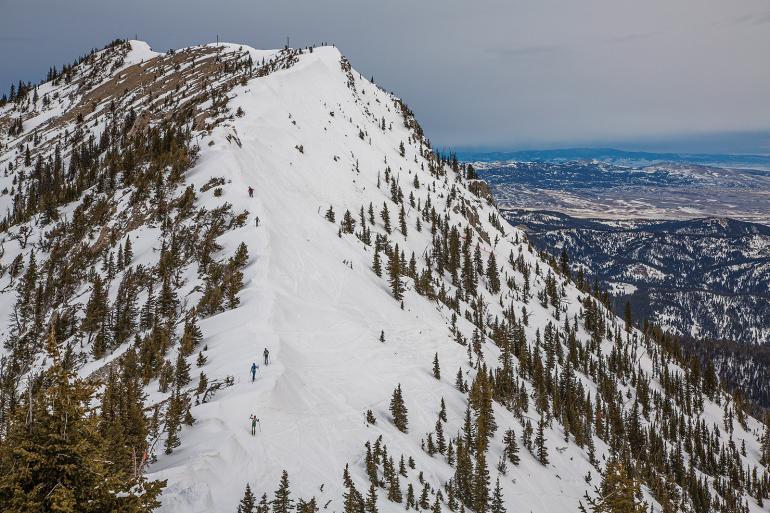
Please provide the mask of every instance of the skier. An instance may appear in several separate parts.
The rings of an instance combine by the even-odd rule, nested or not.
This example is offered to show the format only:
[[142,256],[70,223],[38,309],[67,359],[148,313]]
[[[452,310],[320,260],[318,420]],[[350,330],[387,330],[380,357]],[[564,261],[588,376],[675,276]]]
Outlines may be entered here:
[[251,435],[255,437],[257,423],[259,420],[253,413],[251,416],[250,414],[251,424]]
[[253,195],[254,189],[250,186],[249,185],[248,190],[249,197],[253,197]]
[[269,352],[267,348],[265,348],[263,353],[264,359],[264,364],[267,366],[269,363]]
[[258,227],[259,227],[259,217],[257,216],[255,216],[255,226]]
[[256,372],[258,368],[255,362],[254,362],[251,367],[252,378],[252,382],[256,381],[255,380],[255,378]]

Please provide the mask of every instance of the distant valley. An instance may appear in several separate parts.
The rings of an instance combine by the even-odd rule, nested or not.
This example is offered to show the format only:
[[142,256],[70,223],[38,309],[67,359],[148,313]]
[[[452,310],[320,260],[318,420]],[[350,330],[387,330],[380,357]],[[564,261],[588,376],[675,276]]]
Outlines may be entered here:
[[609,219],[675,219],[680,220],[717,216],[770,225],[770,157],[756,156],[746,162],[729,160],[725,163],[704,164],[681,161],[663,161],[622,158],[564,160],[554,157],[546,160],[506,161],[475,160],[474,164],[482,178],[489,182],[499,205],[504,208],[559,211],[578,217],[589,217]]
[[626,301],[630,301],[637,318],[647,318],[672,331],[698,338],[726,339],[752,343],[767,343],[770,339],[770,227],[733,220],[710,218],[681,221],[640,220],[624,222],[582,219],[555,212],[516,210],[504,210],[505,218],[514,225],[525,225],[537,249],[558,253],[563,246],[575,263],[586,266],[616,298],[616,310],[621,311]]

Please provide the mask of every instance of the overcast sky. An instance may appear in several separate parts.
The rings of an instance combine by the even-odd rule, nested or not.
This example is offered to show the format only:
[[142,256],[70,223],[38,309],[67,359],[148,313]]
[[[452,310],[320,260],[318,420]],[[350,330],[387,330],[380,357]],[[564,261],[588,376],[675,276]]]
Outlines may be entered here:
[[290,35],[292,47],[331,40],[349,57],[354,67],[404,99],[415,112],[436,147],[518,149],[582,145],[604,145],[689,151],[770,152],[770,0],[381,0],[377,2],[362,0],[65,0],[0,0],[0,85],[6,93],[12,81],[41,79],[51,64],[60,64],[118,37],[139,37],[158,51],[211,41],[217,37],[262,48],[279,48]]

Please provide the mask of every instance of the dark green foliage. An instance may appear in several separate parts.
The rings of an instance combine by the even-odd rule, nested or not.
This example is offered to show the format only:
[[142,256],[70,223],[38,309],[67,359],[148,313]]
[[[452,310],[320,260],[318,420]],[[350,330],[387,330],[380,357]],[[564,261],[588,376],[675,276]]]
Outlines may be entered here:
[[238,506],[237,513],[255,513],[256,501],[255,497],[252,492],[249,484],[247,483],[245,488],[244,495],[240,502]]
[[[41,376],[47,386],[39,388],[23,403],[14,417],[9,420],[6,435],[0,447],[0,503],[5,511],[11,513],[25,513],[31,511],[56,511],[65,513],[98,512],[106,511],[149,512],[159,505],[157,498],[165,482],[149,482],[131,475],[131,461],[112,461],[126,453],[110,453],[113,449],[122,447],[143,434],[133,432],[134,424],[124,433],[114,430],[115,425],[110,418],[91,415],[89,411],[93,389],[64,368],[57,348],[55,332],[51,330],[48,345],[48,355],[54,363]],[[117,415],[121,414],[117,407],[109,409]],[[112,377],[113,387],[117,387],[117,377]],[[140,416],[135,419],[142,424],[144,419]]]
[[393,420],[394,425],[402,432],[406,433],[408,429],[408,414],[402,394],[401,385],[399,384],[394,391],[390,403],[390,410]]
[[272,502],[272,513],[290,513],[293,507],[293,501],[291,498],[291,494],[287,470],[283,470],[280,480],[278,489],[274,493],[274,498]]

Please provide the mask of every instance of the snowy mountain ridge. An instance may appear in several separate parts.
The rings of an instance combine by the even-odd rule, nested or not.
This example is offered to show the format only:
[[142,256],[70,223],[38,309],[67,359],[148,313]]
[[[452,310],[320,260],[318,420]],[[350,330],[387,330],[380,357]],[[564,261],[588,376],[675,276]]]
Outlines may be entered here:
[[[770,485],[766,428],[708,381],[706,371],[680,363],[662,335],[628,327],[527,244],[524,234],[502,219],[480,182],[465,179],[463,166],[435,155],[407,105],[356,73],[335,47],[262,51],[231,44],[207,45],[156,55],[144,42],[118,42],[0,108],[0,212],[9,212],[3,222],[0,318],[9,320],[3,331],[3,380],[10,382],[0,400],[5,419],[23,402],[24,387],[52,362],[43,344],[50,332],[78,375],[107,381],[93,405],[103,413],[111,371],[138,357],[147,419],[147,459],[131,456],[150,480],[166,479],[159,512],[234,512],[246,486],[271,498],[285,469],[301,513],[317,508],[332,511],[396,512],[408,508],[442,510],[572,512],[592,501],[610,504],[607,487],[638,484],[647,511],[766,511]],[[188,424],[177,426],[170,420],[176,407],[189,411]],[[408,426],[401,425],[396,388],[403,396]],[[522,446],[515,464],[506,433]],[[256,435],[250,432],[252,413],[259,418]],[[249,374],[252,362],[260,365],[254,382]],[[604,487],[600,470],[611,467]]]

